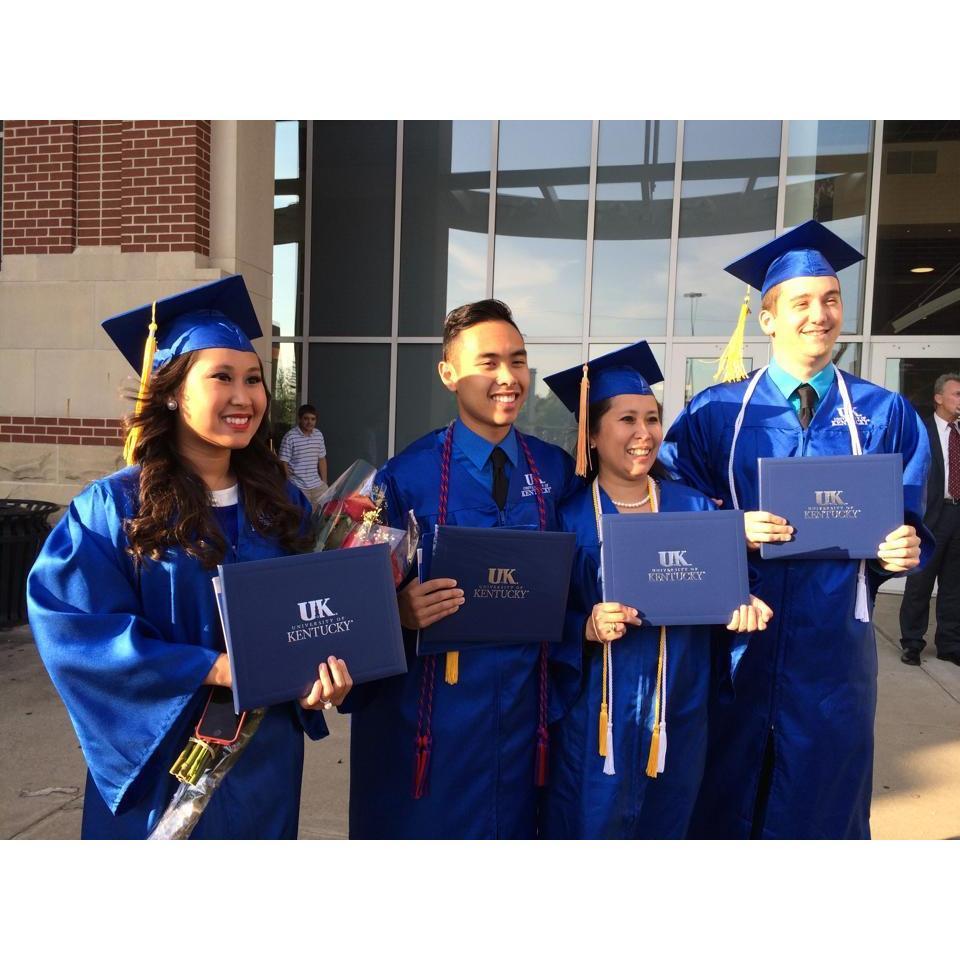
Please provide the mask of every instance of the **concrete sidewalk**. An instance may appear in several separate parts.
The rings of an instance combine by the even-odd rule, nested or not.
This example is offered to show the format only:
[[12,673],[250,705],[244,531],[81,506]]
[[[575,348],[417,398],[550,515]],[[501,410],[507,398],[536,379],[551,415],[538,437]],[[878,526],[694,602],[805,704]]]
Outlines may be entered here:
[[[875,612],[879,666],[879,694],[872,827],[874,838],[960,838],[960,667],[926,655],[921,668],[900,664],[897,619],[900,597],[880,595]],[[79,838],[85,769],[82,756],[64,709],[37,656],[29,631],[25,626],[0,635],[0,743],[0,838]],[[331,736],[320,743],[307,742],[300,824],[302,840],[346,837],[349,772],[349,722],[330,710]]]

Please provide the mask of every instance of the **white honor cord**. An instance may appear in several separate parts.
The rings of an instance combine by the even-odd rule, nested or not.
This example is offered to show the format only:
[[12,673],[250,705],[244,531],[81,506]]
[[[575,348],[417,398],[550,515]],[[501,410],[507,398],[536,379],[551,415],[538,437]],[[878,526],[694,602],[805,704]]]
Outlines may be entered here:
[[[767,368],[765,365],[751,381],[744,395],[735,425],[728,462],[728,480],[734,509],[740,509],[734,481],[734,459],[736,445],[744,418],[747,406],[760,379]],[[850,434],[852,454],[858,456],[864,454],[856,425],[854,411],[847,386],[839,370],[834,366],[834,372],[843,403],[845,420]],[[870,616],[867,595],[865,569],[865,560],[861,560],[859,565],[855,613],[855,618],[862,622],[869,622]]]

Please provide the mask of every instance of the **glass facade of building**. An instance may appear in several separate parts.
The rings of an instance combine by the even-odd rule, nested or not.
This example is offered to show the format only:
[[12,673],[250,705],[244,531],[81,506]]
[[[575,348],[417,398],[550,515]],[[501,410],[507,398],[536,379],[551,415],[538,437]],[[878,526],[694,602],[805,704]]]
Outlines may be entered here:
[[[534,384],[519,426],[569,447],[574,421],[543,385],[543,376],[642,337],[648,339],[667,377],[661,393],[668,423],[692,394],[712,383],[713,363],[734,323],[745,288],[722,270],[724,264],[799,222],[815,217],[867,254],[867,261],[841,272],[846,316],[836,355],[839,366],[910,394],[924,413],[930,370],[956,368],[960,351],[960,126],[954,121],[277,121],[276,156],[273,353],[274,425],[277,435],[291,423],[299,401],[317,405],[334,476],[358,456],[377,464],[453,415],[455,403],[436,376],[443,316],[454,306],[491,295],[507,301],[527,339]],[[769,347],[756,322],[760,299],[754,295],[745,348],[747,367],[766,363]]]

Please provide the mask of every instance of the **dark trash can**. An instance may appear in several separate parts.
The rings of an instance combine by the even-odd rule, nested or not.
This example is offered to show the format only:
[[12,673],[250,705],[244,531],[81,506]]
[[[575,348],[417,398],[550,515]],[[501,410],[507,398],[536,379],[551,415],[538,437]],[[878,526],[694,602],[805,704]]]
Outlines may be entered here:
[[0,629],[8,629],[27,622],[26,591],[27,576],[50,530],[48,519],[50,514],[60,509],[59,505],[43,501],[0,499]]

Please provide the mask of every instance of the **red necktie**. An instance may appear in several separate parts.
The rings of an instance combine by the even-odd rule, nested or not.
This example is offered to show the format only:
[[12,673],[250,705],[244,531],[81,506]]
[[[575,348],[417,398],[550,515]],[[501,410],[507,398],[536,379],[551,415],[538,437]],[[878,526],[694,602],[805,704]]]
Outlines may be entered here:
[[948,496],[954,499],[960,499],[960,425],[955,421],[949,427],[948,451],[949,477]]

